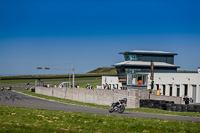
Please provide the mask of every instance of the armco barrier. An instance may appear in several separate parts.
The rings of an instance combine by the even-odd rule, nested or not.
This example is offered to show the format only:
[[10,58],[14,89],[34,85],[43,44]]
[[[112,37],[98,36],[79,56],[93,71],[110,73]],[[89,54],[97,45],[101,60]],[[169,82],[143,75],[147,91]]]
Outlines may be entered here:
[[125,90],[108,90],[98,89],[90,90],[83,88],[64,88],[66,87],[60,88],[52,88],[40,87],[36,87],[35,90],[36,93],[45,95],[57,97],[67,99],[69,99],[82,102],[91,103],[102,105],[111,105],[112,102],[115,102],[119,100],[120,99],[127,98],[127,108],[138,108],[139,106],[139,90],[135,89]]

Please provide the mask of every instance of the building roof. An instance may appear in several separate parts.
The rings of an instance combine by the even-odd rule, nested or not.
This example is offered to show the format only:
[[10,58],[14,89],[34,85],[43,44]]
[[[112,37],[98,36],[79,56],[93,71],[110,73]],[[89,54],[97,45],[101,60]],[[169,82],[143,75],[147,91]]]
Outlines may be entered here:
[[162,51],[154,51],[140,50],[136,50],[132,51],[128,51],[118,53],[120,54],[147,54],[160,55],[177,55],[177,53],[168,52]]
[[[150,67],[151,66],[151,62],[139,61],[125,61],[123,62],[114,64],[113,66],[139,66],[142,67],[140,66],[146,67]],[[154,67],[171,67],[178,68],[180,67],[172,64],[171,64],[163,62],[154,62]]]

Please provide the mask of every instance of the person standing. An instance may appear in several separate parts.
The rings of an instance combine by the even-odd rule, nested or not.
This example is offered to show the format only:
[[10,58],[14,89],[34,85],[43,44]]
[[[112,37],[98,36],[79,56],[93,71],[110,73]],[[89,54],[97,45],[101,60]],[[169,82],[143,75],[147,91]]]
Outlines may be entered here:
[[160,87],[158,91],[157,89],[157,95],[161,95],[161,93],[160,89],[161,91]]
[[142,85],[142,83],[140,79],[137,83],[138,85]]

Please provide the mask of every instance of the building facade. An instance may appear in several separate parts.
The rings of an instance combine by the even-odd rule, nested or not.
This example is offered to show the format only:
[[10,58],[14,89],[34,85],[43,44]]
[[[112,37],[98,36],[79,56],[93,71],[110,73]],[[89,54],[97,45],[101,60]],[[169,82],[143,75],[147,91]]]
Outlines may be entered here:
[[[108,84],[110,89],[114,88],[121,89],[151,89],[156,90],[161,89],[161,95],[182,97],[182,98],[186,96],[192,99],[192,103],[200,103],[200,68],[198,68],[198,72],[193,72],[189,73],[187,72],[183,73],[177,72],[178,66],[174,65],[174,56],[178,54],[174,53],[160,51],[141,51],[135,50],[137,51],[130,51],[119,53],[124,55],[125,61],[120,63],[112,65],[117,69],[118,76],[102,76],[102,84]],[[151,71],[151,61],[154,64],[153,75]],[[137,83],[141,80],[141,84]]]

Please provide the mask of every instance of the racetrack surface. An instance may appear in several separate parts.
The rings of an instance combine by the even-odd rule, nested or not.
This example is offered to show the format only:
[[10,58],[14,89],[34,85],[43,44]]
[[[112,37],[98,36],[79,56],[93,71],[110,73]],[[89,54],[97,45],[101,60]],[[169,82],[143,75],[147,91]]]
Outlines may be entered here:
[[96,114],[113,115],[117,116],[134,117],[150,118],[169,119],[174,120],[178,120],[195,121],[200,122],[200,118],[196,117],[180,116],[175,116],[165,115],[155,114],[141,113],[129,112],[125,112],[121,114],[116,112],[112,113],[109,113],[107,109],[101,109],[83,106],[81,106],[69,104],[57,102],[34,97],[11,91],[0,91],[0,105],[14,106],[23,107],[36,108],[41,109],[56,110],[70,112],[80,112]]

